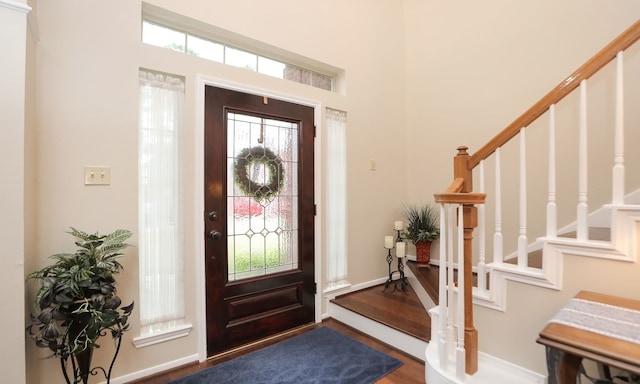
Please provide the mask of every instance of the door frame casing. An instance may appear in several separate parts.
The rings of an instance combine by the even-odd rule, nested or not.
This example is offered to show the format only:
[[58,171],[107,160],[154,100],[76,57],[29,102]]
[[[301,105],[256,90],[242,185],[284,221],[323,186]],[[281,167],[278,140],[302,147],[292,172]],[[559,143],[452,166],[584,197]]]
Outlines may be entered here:
[[[322,111],[320,102],[292,95],[285,94],[263,89],[246,84],[235,83],[225,80],[204,75],[197,75],[195,89],[196,93],[195,102],[194,137],[194,208],[193,215],[195,219],[194,228],[194,271],[195,285],[197,342],[198,358],[200,362],[207,360],[206,311],[205,241],[204,209],[204,119],[205,87],[209,85],[234,91],[271,98],[314,108],[314,124],[316,128],[316,136],[314,142],[314,203],[316,207],[316,214],[314,220],[315,241],[314,246],[314,276],[316,284],[320,285],[321,281],[321,222],[321,170],[322,161],[321,150],[321,119]],[[322,310],[322,295],[316,291],[314,322],[320,322]]]

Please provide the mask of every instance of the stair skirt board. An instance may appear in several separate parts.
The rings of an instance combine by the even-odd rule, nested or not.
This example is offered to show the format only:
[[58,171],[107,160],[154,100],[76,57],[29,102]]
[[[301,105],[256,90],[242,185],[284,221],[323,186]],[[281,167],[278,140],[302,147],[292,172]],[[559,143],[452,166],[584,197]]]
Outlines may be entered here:
[[334,319],[352,327],[385,343],[414,357],[420,361],[424,361],[427,342],[413,337],[404,333],[388,327],[383,324],[353,312],[333,303],[329,303],[329,316]]
[[427,311],[428,311],[436,306],[433,300],[429,295],[411,269],[412,268],[404,268],[405,273],[410,285],[418,297],[418,298]]
[[448,372],[442,371],[439,366],[439,356],[437,343],[433,342],[427,346],[425,354],[426,361],[425,365],[426,377],[426,383],[431,384],[492,384],[496,383],[505,384],[546,384],[546,376],[521,367],[481,352],[478,355],[478,371],[473,375],[465,375],[464,380],[458,380],[455,375],[453,367],[449,367]]

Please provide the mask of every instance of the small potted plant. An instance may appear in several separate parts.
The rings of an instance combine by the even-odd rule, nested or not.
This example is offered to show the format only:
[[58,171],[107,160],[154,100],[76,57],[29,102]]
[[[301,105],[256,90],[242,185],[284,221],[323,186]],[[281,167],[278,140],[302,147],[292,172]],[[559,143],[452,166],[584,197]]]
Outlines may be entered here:
[[[70,234],[78,239],[75,243],[79,248],[73,253],[62,253],[49,256],[55,263],[29,274],[27,278],[41,282],[34,304],[35,314],[31,314],[31,324],[27,328],[27,333],[35,342],[38,347],[47,348],[52,351],[51,357],[59,358],[62,371],[67,383],[82,383],[87,384],[89,376],[102,371],[108,383],[120,346],[122,335],[128,328],[128,318],[133,309],[133,303],[121,308],[121,298],[117,295],[114,275],[120,272],[123,266],[117,260],[124,255],[120,251],[128,246],[124,241],[132,235],[130,231],[119,229],[108,235],[90,234],[71,228]],[[110,366],[108,370],[101,367],[91,369],[92,350],[99,347],[98,339],[109,332],[116,343],[116,350]]]
[[411,204],[404,204],[404,213],[407,220],[407,226],[403,234],[403,238],[410,240],[416,247],[416,256],[417,266],[423,268],[428,268],[430,260],[430,251],[432,242],[438,238],[440,233],[439,218],[439,210],[433,203],[426,203],[421,205]]

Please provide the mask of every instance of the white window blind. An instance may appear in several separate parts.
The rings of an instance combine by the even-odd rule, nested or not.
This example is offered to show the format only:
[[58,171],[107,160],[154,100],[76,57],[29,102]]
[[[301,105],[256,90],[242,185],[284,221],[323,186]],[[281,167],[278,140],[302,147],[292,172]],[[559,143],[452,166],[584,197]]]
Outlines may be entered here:
[[185,312],[184,299],[183,238],[180,138],[183,124],[184,83],[182,79],[168,75],[149,72],[141,70],[139,74],[140,94],[139,129],[139,262],[140,312],[143,335],[167,330],[184,323]]
[[326,108],[325,115],[327,140],[326,169],[326,224],[327,242],[326,246],[327,252],[327,290],[337,289],[348,285],[347,256],[346,197],[347,199],[346,184],[346,112]]

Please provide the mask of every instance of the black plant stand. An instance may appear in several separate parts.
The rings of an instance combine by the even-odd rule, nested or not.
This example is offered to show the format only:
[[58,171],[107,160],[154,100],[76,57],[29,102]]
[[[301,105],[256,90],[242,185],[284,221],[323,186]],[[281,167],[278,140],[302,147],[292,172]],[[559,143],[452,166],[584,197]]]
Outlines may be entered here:
[[[76,384],[80,383],[87,384],[90,376],[96,376],[100,372],[102,372],[106,380],[106,384],[110,384],[110,379],[113,367],[117,358],[121,345],[122,335],[121,333],[113,338],[116,340],[116,349],[108,370],[100,366],[94,368],[90,368],[93,350],[88,350],[76,355],[68,354],[65,356],[60,358],[61,369],[67,384]],[[73,373],[73,380],[72,382],[67,369],[69,358],[71,361],[71,365]],[[115,333],[119,331],[111,331]],[[80,356],[86,354],[85,356]]]

